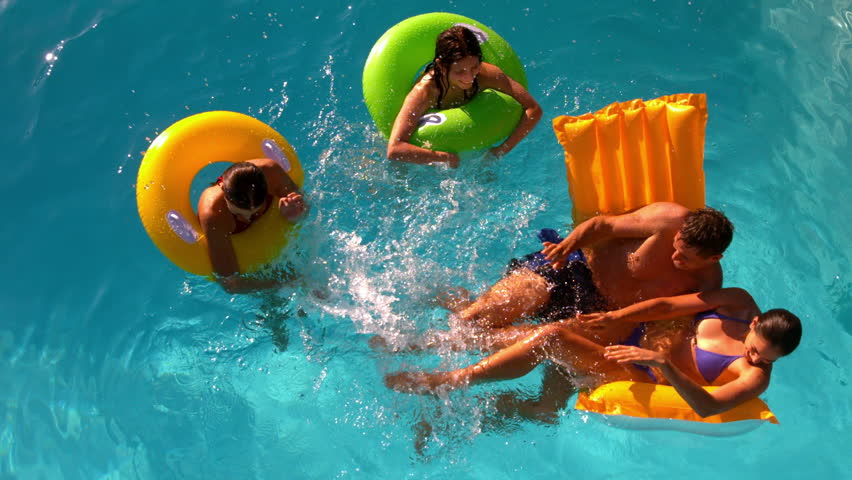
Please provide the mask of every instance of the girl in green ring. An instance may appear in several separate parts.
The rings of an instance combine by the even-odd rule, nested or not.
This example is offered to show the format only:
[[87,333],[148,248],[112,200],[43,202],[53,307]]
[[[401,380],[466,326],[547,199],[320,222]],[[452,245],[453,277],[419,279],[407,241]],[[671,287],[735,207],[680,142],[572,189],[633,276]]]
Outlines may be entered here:
[[513,97],[523,107],[523,115],[513,131],[504,142],[489,150],[492,155],[499,157],[509,152],[531,131],[542,116],[541,108],[524,87],[508,76],[498,66],[482,61],[482,52],[475,34],[465,27],[457,25],[442,32],[437,39],[434,59],[426,68],[424,74],[408,94],[395,120],[391,133],[388,148],[388,159],[423,164],[438,162],[445,162],[452,168],[458,168],[460,159],[458,154],[427,149],[410,143],[410,139],[417,126],[419,120],[429,109],[446,109],[464,105],[483,89],[493,89]]

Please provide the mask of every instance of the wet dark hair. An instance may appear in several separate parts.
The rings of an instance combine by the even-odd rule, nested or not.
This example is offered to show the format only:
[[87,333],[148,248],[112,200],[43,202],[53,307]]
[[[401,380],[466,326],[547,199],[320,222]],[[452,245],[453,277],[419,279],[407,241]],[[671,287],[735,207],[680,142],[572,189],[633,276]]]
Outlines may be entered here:
[[799,345],[802,333],[802,328],[800,320],[797,316],[784,309],[772,309],[761,314],[758,318],[755,328],[755,332],[779,349],[782,355],[787,355],[793,352]]
[[712,208],[706,207],[701,209],[690,211],[685,218],[684,224],[680,231],[680,238],[689,246],[696,249],[701,256],[708,257],[715,255],[721,255],[731,243],[734,231],[733,225],[723,213]]
[[[424,70],[433,72],[433,80],[439,89],[438,108],[442,108],[441,102],[449,85],[448,75],[450,66],[454,63],[468,56],[476,56],[481,63],[482,59],[482,51],[476,35],[470,30],[460,25],[456,25],[440,33],[436,41],[435,56],[433,60]],[[475,90],[469,95],[465,91],[465,101],[477,94]]]
[[236,207],[243,209],[251,209],[259,206],[263,204],[267,195],[267,184],[265,176],[260,168],[252,163],[248,162],[240,162],[232,165],[224,171],[221,177],[221,187],[227,200]]

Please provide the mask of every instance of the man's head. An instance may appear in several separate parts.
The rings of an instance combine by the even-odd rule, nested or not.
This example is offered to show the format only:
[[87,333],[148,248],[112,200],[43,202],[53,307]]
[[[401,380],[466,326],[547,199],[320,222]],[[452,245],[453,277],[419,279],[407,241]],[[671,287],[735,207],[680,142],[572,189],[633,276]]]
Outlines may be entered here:
[[675,237],[674,244],[675,252],[671,258],[676,267],[685,270],[697,270],[708,266],[719,261],[732,240],[734,227],[724,214],[712,208],[706,207],[688,213],[681,228]]
[[745,356],[749,363],[753,365],[769,365],[779,358],[790,354],[796,349],[800,342],[802,331],[800,319],[790,312],[784,309],[772,309],[761,314],[752,321],[750,330],[744,342],[746,351]]

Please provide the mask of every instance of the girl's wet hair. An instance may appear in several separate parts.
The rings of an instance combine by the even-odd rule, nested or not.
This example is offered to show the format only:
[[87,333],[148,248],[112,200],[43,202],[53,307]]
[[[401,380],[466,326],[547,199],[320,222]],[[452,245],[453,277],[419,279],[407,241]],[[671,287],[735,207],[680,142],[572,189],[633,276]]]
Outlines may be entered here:
[[221,175],[221,187],[227,200],[236,207],[243,209],[251,209],[262,205],[266,198],[267,194],[267,182],[262,170],[251,162],[241,162],[232,165]]
[[435,57],[433,61],[438,61],[447,68],[452,64],[466,57],[471,56],[476,56],[481,63],[482,59],[482,51],[478,40],[475,34],[467,28],[457,25],[440,33],[436,41]]
[[454,63],[466,57],[473,56],[482,62],[482,51],[478,40],[475,34],[467,28],[457,25],[441,32],[436,40],[435,57],[425,70],[433,72],[433,80],[439,89],[438,108],[441,108],[441,102],[449,85],[448,77],[450,66]]

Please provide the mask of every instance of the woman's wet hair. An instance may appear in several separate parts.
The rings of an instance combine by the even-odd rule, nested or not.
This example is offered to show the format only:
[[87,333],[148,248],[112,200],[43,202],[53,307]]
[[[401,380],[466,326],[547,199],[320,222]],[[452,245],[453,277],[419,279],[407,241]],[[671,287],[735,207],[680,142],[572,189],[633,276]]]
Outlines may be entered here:
[[797,316],[784,309],[773,309],[765,312],[760,315],[755,326],[755,332],[776,347],[782,355],[787,355],[793,352],[799,345],[802,333],[802,328],[800,320]]
[[733,225],[723,213],[712,208],[706,207],[701,209],[690,211],[685,218],[684,224],[680,231],[680,237],[682,241],[691,247],[696,249],[698,253],[705,257],[722,254],[731,243],[734,231]]
[[432,62],[426,67],[425,71],[433,71],[433,79],[439,90],[438,108],[442,108],[440,104],[445,92],[449,87],[448,77],[450,66],[454,63],[466,57],[473,56],[482,62],[482,51],[476,36],[470,29],[457,25],[440,33],[436,41],[435,56]]
[[253,209],[263,204],[267,195],[267,184],[265,176],[260,168],[252,163],[248,162],[241,162],[232,165],[224,171],[221,177],[221,187],[227,200],[233,205],[242,209]]

